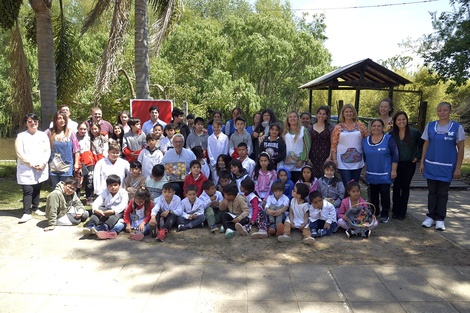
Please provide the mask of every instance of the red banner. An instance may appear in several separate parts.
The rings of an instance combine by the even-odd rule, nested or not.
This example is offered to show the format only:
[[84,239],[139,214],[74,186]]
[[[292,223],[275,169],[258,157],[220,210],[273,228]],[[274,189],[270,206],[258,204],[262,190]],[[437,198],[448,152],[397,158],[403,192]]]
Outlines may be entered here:
[[171,113],[173,109],[173,101],[171,100],[137,99],[134,99],[130,101],[130,113],[132,117],[136,117],[140,119],[141,123],[142,124],[150,119],[149,108],[154,105],[159,106],[159,119],[169,124],[171,120]]

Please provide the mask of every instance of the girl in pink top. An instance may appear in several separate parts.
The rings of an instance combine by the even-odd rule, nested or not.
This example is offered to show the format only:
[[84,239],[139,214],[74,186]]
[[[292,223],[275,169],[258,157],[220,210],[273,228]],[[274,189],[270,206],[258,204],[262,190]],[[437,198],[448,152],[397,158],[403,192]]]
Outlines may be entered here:
[[277,173],[275,169],[274,164],[271,159],[268,153],[262,152],[259,157],[255,167],[253,171],[253,180],[255,183],[255,190],[263,201],[263,204],[265,204],[268,197],[269,196],[272,183],[277,179]]

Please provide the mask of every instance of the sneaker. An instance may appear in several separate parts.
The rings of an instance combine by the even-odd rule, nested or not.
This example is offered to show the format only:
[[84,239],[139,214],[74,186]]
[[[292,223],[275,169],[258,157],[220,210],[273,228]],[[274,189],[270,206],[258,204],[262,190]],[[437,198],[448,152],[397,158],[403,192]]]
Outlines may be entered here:
[[277,238],[279,242],[287,242],[291,241],[292,238],[289,236],[284,234],[277,237]]
[[363,237],[367,239],[370,238],[371,234],[372,231],[370,230],[366,230],[362,235]]
[[210,232],[213,233],[217,232],[219,229],[215,224],[214,224],[210,226]]
[[220,233],[225,233],[225,229],[223,225],[222,225],[219,230]]
[[302,242],[308,245],[313,245],[315,241],[316,240],[312,237],[307,237],[303,239]]
[[278,225],[277,223],[276,237],[280,237],[279,236],[283,235],[284,231],[284,225],[283,223],[279,223]]
[[184,231],[190,228],[188,224],[179,224],[178,227],[178,231]]
[[311,237],[318,237],[319,236],[317,231],[316,230],[312,230],[311,233]]
[[440,231],[444,231],[445,230],[445,226],[444,221],[436,221],[435,229]]
[[91,228],[85,227],[82,231],[84,235],[92,235],[92,233]]
[[157,241],[163,242],[168,232],[168,230],[164,228],[164,229],[159,230],[158,233],[157,237]]
[[34,211],[35,214],[39,216],[45,216],[46,214],[46,213],[38,209]]
[[248,234],[248,232],[247,232],[245,227],[241,224],[236,222],[235,227],[238,233],[242,236],[247,236]]
[[23,216],[21,218],[18,222],[20,225],[20,223],[24,223],[32,219],[32,215],[30,214],[23,214]]
[[139,232],[137,233],[131,233],[129,237],[130,240],[140,241],[144,238],[144,234]]
[[327,231],[324,229],[320,229],[318,232],[318,237],[327,236]]
[[264,230],[259,230],[259,231],[252,234],[251,238],[254,239],[260,239],[268,237],[268,233]]
[[225,233],[225,238],[228,239],[229,239],[235,236],[236,232],[233,230],[229,228],[228,228]]
[[353,234],[351,230],[349,229],[348,228],[345,232],[345,233],[348,239],[349,238],[353,235]]
[[435,222],[432,218],[428,217],[426,217],[426,219],[422,222],[421,226],[424,227],[428,228],[432,227],[435,223]]
[[389,219],[389,217],[387,216],[382,216],[384,217],[380,217],[379,221],[382,223],[388,223]]
[[116,239],[117,235],[117,233],[113,231],[98,231],[96,234],[98,238],[102,240],[111,239]]
[[276,229],[274,227],[270,227],[268,231],[268,234],[272,236],[276,235]]

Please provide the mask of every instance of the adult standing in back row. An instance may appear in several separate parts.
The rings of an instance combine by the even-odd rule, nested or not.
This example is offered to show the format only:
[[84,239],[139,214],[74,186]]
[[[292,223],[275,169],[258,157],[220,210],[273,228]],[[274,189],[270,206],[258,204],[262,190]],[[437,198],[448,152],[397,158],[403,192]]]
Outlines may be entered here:
[[32,210],[41,215],[45,215],[45,213],[38,210],[42,183],[49,178],[48,171],[49,173],[48,162],[51,151],[48,136],[43,132],[38,130],[38,124],[39,120],[37,115],[33,113],[29,113],[24,117],[23,122],[27,127],[27,130],[19,133],[15,141],[15,147],[17,158],[17,183],[22,186],[23,194],[23,215],[18,223],[24,223],[32,219]]
[[331,158],[337,165],[342,181],[345,186],[352,180],[359,182],[361,171],[364,165],[362,144],[362,140],[369,135],[369,132],[364,124],[358,121],[357,117],[357,113],[353,105],[349,104],[345,104],[342,109],[339,118],[339,123],[334,129],[332,135],[331,154]]
[[424,141],[422,157],[420,167],[420,171],[427,180],[428,190],[428,211],[426,219],[422,223],[423,227],[429,228],[435,224],[436,230],[444,231],[445,227],[444,220],[446,216],[449,186],[453,178],[458,179],[461,174],[461,167],[464,155],[464,149],[465,133],[463,127],[458,123],[450,119],[451,107],[450,103],[446,102],[440,102],[437,107],[438,120],[428,123],[425,128],[421,137]]
[[89,131],[90,129],[92,124],[95,123],[99,124],[100,126],[101,133],[105,135],[107,134],[109,138],[113,132],[113,126],[107,121],[102,119],[102,110],[98,107],[94,107],[92,110],[92,114],[91,119],[86,121],[88,129]]

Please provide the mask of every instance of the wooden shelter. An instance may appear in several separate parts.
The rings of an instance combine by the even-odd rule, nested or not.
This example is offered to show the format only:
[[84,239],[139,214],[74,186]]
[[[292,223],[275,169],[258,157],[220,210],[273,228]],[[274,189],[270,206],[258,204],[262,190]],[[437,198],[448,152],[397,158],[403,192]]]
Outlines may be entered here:
[[375,90],[388,90],[390,99],[393,99],[393,93],[399,85],[405,85],[412,82],[368,58],[363,60],[358,61],[342,67],[309,82],[299,87],[301,89],[310,89],[309,107],[309,111],[312,112],[312,94],[313,90],[328,90],[328,106],[331,107],[332,103],[332,94],[333,90],[355,90],[355,109],[359,112],[360,91],[364,89]]

